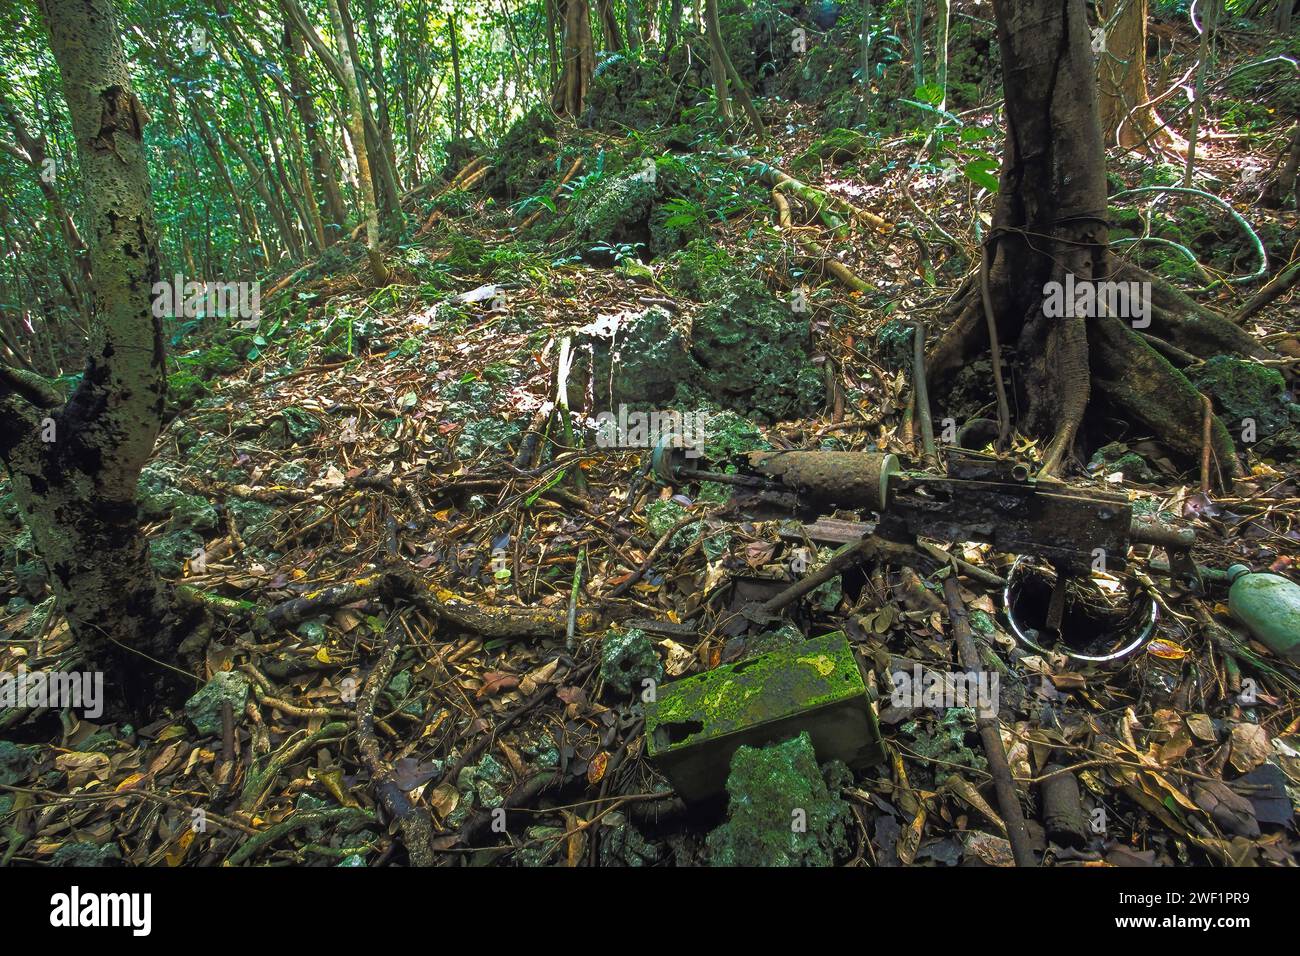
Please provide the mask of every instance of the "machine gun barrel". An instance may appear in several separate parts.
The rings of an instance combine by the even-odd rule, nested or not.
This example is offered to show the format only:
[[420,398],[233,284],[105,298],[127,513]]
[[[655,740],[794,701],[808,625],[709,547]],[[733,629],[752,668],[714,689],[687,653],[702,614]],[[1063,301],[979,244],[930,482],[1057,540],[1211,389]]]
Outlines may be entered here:
[[824,516],[835,510],[876,512],[881,516],[875,532],[903,542],[921,536],[938,540],[986,542],[1004,553],[1035,555],[1071,572],[1098,566],[1123,570],[1130,544],[1149,544],[1168,549],[1172,566],[1185,577],[1196,577],[1188,552],[1195,541],[1195,531],[1135,515],[1132,500],[1125,494],[1089,488],[1075,488],[1055,480],[1035,478],[1025,463],[961,449],[949,449],[945,474],[904,470],[897,456],[889,453],[803,450],[749,452],[745,456],[747,475],[687,470],[671,452],[657,448],[654,469],[666,481],[695,478],[724,481],[734,486],[733,506],[754,517],[771,511],[802,516]]

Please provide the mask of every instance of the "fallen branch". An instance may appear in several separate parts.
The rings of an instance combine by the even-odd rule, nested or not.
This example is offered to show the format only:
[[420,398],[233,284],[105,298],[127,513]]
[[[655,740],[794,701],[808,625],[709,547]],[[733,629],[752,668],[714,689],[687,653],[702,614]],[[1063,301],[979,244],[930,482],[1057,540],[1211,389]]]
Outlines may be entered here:
[[[999,732],[997,718],[985,716],[977,710],[976,723],[994,782],[1000,811],[1016,865],[1022,867],[1036,867],[1037,863],[1030,842],[1027,826]],[[954,574],[948,574],[943,583],[953,634],[958,646],[962,666],[973,673],[983,667],[971,630],[967,611],[960,595],[960,587]]]
[[[579,156],[574,161],[566,173],[553,190],[550,196],[552,202],[559,198],[563,188],[579,170],[583,164],[583,157]],[[520,232],[527,230],[541,215],[543,209],[537,209],[524,220],[519,227]]]
[[383,653],[367,679],[356,709],[358,744],[363,761],[371,772],[371,782],[386,810],[397,822],[412,865],[425,867],[434,865],[433,828],[431,817],[425,808],[411,802],[406,793],[393,778],[393,767],[383,758],[375,733],[375,710],[377,702],[391,676],[402,647],[399,628],[390,629]]
[[792,223],[788,201],[780,191],[774,188],[772,192],[773,201],[778,213],[778,225],[784,231],[790,232],[798,245],[811,257],[817,260],[829,272],[850,289],[856,291],[871,291],[873,287],[861,278],[812,239],[795,230]]
[[1232,323],[1240,325],[1295,286],[1300,279],[1300,262],[1296,262],[1290,268],[1283,271],[1273,278],[1239,309],[1231,318]]
[[802,182],[782,170],[733,147],[725,147],[717,154],[726,160],[745,165],[748,172],[774,189],[792,193],[813,207],[821,221],[839,238],[848,238],[848,219],[860,219],[881,232],[889,232],[894,226],[886,220],[872,213],[859,209],[843,199]]
[[354,821],[359,822],[371,822],[375,818],[372,812],[359,808],[340,807],[319,810],[297,811],[280,823],[258,832],[238,847],[222,866],[237,866],[245,862],[263,847],[296,830],[313,825]]

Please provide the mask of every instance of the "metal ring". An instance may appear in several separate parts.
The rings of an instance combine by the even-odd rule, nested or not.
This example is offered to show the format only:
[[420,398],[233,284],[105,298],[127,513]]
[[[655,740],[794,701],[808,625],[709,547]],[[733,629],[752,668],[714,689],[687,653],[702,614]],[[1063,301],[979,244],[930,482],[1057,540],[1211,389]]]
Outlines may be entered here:
[[1026,647],[1044,655],[1062,654],[1071,659],[1092,662],[1109,662],[1127,656],[1150,640],[1155,631],[1158,618],[1158,604],[1148,592],[1147,596],[1150,606],[1146,624],[1141,633],[1127,646],[1109,655],[1087,655],[1065,650],[1051,650],[1041,647],[1027,637],[1016,622],[1012,609],[1011,594],[1016,575],[1025,559],[1023,555],[1017,557],[1008,573],[1003,592],[1003,603],[1005,616],[1017,640]]

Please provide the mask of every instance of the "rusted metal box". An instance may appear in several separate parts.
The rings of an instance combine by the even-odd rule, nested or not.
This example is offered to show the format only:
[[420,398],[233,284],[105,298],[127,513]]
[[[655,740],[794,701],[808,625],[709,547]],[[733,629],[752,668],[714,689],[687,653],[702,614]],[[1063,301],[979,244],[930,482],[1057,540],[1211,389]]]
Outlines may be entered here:
[[671,782],[679,795],[689,801],[704,801],[723,794],[733,753],[740,745],[761,746],[808,731],[820,763],[837,759],[857,769],[883,760],[879,730],[863,676],[847,638],[836,632],[661,686],[647,709],[646,728],[649,755]]

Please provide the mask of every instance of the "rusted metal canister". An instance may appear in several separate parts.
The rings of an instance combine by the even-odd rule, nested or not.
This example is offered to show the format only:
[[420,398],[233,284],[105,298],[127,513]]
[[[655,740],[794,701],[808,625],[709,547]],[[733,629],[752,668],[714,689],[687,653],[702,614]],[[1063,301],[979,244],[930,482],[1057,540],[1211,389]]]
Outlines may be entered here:
[[884,511],[888,504],[888,477],[900,470],[897,455],[885,453],[794,450],[752,452],[747,456],[751,468],[797,491],[842,508]]

